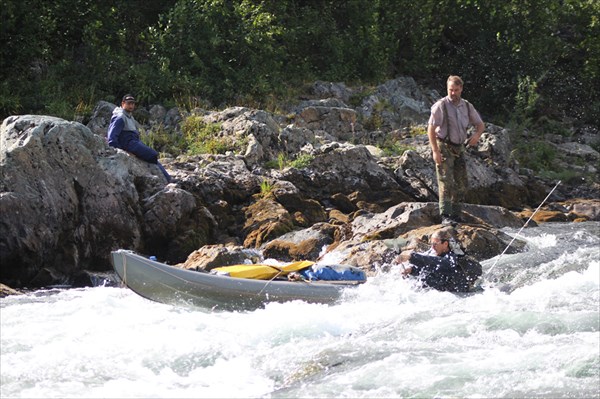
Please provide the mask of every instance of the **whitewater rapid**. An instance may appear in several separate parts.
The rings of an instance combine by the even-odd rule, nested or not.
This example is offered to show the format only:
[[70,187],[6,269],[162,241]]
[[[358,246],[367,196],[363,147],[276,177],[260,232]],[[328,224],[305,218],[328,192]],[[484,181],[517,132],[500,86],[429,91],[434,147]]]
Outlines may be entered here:
[[265,308],[244,313],[181,308],[151,302],[122,287],[102,287],[48,290],[0,299],[1,324],[0,391],[1,398],[93,398],[160,397],[253,398],[322,397],[373,398],[428,397],[541,397],[598,398],[600,394],[600,222],[577,224],[551,224],[525,230],[520,238],[528,242],[528,252],[484,261],[484,272],[496,263],[482,293],[466,296],[420,289],[409,279],[402,279],[395,268],[346,293],[343,301],[331,306],[298,302],[268,304]]

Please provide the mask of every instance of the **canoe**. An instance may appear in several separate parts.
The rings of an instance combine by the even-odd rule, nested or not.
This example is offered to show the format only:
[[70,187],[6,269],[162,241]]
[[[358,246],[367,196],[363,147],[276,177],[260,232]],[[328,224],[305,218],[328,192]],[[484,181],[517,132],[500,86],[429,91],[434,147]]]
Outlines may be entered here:
[[294,282],[283,280],[261,280],[242,278],[237,278],[205,272],[183,269],[152,260],[128,250],[119,249],[110,253],[113,268],[124,285],[142,297],[158,302],[168,304],[228,310],[244,310],[260,308],[269,302],[284,302],[298,300],[314,303],[333,304],[342,297],[344,290],[357,286],[361,282],[353,281],[300,281]]

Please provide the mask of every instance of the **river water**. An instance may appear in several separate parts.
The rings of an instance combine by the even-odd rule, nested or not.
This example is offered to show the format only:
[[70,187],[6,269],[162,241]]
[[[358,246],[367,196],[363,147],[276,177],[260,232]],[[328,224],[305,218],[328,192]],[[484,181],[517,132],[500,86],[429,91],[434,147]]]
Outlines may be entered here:
[[[94,398],[165,397],[172,398],[266,398],[315,397],[375,398],[490,397],[600,398],[600,223],[590,222],[578,224],[549,224],[523,230],[518,237],[528,242],[527,252],[483,261],[484,272],[490,269],[484,292],[464,297],[447,293],[420,290],[411,280],[401,279],[396,268],[349,292],[341,303],[331,306],[295,302],[267,305],[264,309],[242,312],[213,312],[203,309],[185,309],[151,302],[122,287],[101,287],[42,291],[1,299],[0,398]],[[517,230],[504,230],[515,236]]]

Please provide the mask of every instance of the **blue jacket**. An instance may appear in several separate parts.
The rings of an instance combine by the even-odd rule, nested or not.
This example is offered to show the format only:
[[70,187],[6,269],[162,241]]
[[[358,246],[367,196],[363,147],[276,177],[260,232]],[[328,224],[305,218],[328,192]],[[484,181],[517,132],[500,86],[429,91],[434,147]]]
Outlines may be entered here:
[[450,251],[442,256],[438,256],[432,249],[424,253],[412,253],[410,257],[409,261],[412,266],[411,275],[419,277],[424,285],[441,291],[462,292],[468,292],[470,286],[466,275],[458,264],[458,260],[457,256],[454,252]]
[[[118,106],[113,112],[107,134],[108,144],[112,147],[119,148],[129,152],[135,155],[141,159],[149,163],[158,164],[158,152],[147,146],[141,141],[139,132],[137,131],[136,122],[132,115]],[[171,178],[161,165],[159,165],[168,182]]]
[[135,121],[132,115],[128,113],[120,107],[116,107],[113,112],[107,134],[108,144],[112,147],[119,148],[127,150],[133,140],[135,142],[140,141],[140,135],[136,128]]

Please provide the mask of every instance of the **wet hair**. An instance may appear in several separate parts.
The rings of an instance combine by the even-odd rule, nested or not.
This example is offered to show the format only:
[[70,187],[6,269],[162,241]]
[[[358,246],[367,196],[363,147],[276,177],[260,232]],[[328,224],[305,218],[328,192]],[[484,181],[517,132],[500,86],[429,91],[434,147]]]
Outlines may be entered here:
[[438,239],[443,242],[444,241],[449,241],[452,237],[452,236],[449,230],[443,229],[435,231],[432,235],[431,238],[435,238]]
[[463,81],[460,76],[454,75],[450,75],[447,80],[447,84],[451,82],[457,85],[462,87],[463,85]]

